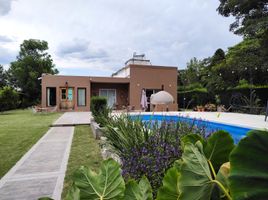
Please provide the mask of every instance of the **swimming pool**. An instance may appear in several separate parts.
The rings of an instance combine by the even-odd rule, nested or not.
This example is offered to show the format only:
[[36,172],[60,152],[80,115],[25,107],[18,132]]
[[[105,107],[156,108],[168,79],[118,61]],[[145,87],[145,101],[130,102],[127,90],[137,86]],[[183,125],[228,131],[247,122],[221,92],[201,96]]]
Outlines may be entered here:
[[237,143],[244,137],[245,137],[247,132],[251,130],[252,129],[236,126],[219,123],[197,119],[180,116],[176,116],[158,115],[133,115],[131,116],[133,119],[138,118],[145,122],[148,121],[157,121],[159,122],[164,121],[183,122],[192,123],[199,126],[205,127],[206,132],[210,133],[218,130],[222,130],[226,131],[231,134],[233,138],[235,143]]

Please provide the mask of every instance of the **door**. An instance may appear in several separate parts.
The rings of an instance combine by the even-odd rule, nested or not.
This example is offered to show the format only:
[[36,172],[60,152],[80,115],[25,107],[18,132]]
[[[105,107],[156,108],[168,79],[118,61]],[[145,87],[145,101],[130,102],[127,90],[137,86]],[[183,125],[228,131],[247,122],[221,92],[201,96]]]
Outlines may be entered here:
[[54,87],[48,87],[47,90],[47,106],[56,106],[56,88]]
[[60,107],[64,109],[70,109],[70,108],[72,109],[74,105],[73,101],[74,89],[73,87],[70,87],[66,88],[61,88],[61,103]]
[[148,100],[147,99],[148,104],[148,107],[146,111],[152,111],[153,109],[153,105],[151,105],[150,101],[151,95],[156,93],[162,90],[158,89],[145,89],[147,98]]
[[116,102],[116,90],[114,89],[100,89],[99,94],[99,96],[102,96],[107,98],[107,103],[108,107],[113,108],[115,106]]

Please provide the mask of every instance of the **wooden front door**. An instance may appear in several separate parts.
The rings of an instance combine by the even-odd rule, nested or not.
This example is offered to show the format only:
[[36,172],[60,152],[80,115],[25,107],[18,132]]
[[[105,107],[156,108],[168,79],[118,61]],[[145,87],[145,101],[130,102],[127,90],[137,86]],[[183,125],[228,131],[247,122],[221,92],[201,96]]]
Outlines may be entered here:
[[61,102],[60,105],[61,109],[73,109],[74,107],[74,88],[72,87],[64,87],[60,89]]

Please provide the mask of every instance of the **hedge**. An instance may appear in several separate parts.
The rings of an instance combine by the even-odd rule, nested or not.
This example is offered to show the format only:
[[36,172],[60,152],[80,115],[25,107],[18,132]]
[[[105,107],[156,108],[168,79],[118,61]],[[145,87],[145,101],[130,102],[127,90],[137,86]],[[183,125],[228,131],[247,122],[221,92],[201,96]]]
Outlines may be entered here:
[[4,111],[14,109],[18,107],[19,103],[19,94],[12,88],[8,86],[6,86],[1,89],[0,90],[0,111]]
[[[185,108],[189,104],[188,108],[192,108],[198,105],[204,105],[207,103],[215,103],[215,96],[210,96],[209,92],[205,92],[193,90],[194,91],[184,91],[186,92],[179,91],[178,94],[178,98],[179,108],[183,108],[184,96],[185,98]],[[217,93],[220,95],[221,103],[221,104],[225,105],[226,108],[228,108],[232,102],[231,103],[231,98],[232,96],[240,94],[249,98],[250,94],[250,88],[233,88],[225,91],[221,91]],[[252,90],[255,90],[257,97],[261,100],[260,103],[260,107],[265,107],[267,103],[268,97],[268,87],[256,87]]]
[[90,108],[93,115],[93,116],[97,116],[99,114],[103,112],[103,111],[107,106],[107,99],[105,97],[97,96],[93,96],[91,99],[91,101]]

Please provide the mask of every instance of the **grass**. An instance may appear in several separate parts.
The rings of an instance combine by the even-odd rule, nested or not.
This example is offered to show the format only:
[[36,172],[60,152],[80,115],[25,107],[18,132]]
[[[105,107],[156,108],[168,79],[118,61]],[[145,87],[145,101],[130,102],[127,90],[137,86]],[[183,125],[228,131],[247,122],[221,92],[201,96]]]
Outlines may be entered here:
[[28,109],[24,110],[18,110],[8,111],[0,113],[0,178],[4,176],[4,175],[31,147],[46,133],[49,128],[49,125],[61,115],[61,113],[38,113],[34,114],[31,110]]
[[80,166],[87,166],[91,169],[95,171],[98,171],[102,161],[102,159],[99,146],[97,142],[94,138],[90,128],[89,126],[84,125],[82,126],[76,126],[71,148],[71,151],[69,159],[66,173],[64,182],[64,186],[62,194],[63,200],[66,196],[66,195],[72,184],[72,175],[76,169],[77,170]]

